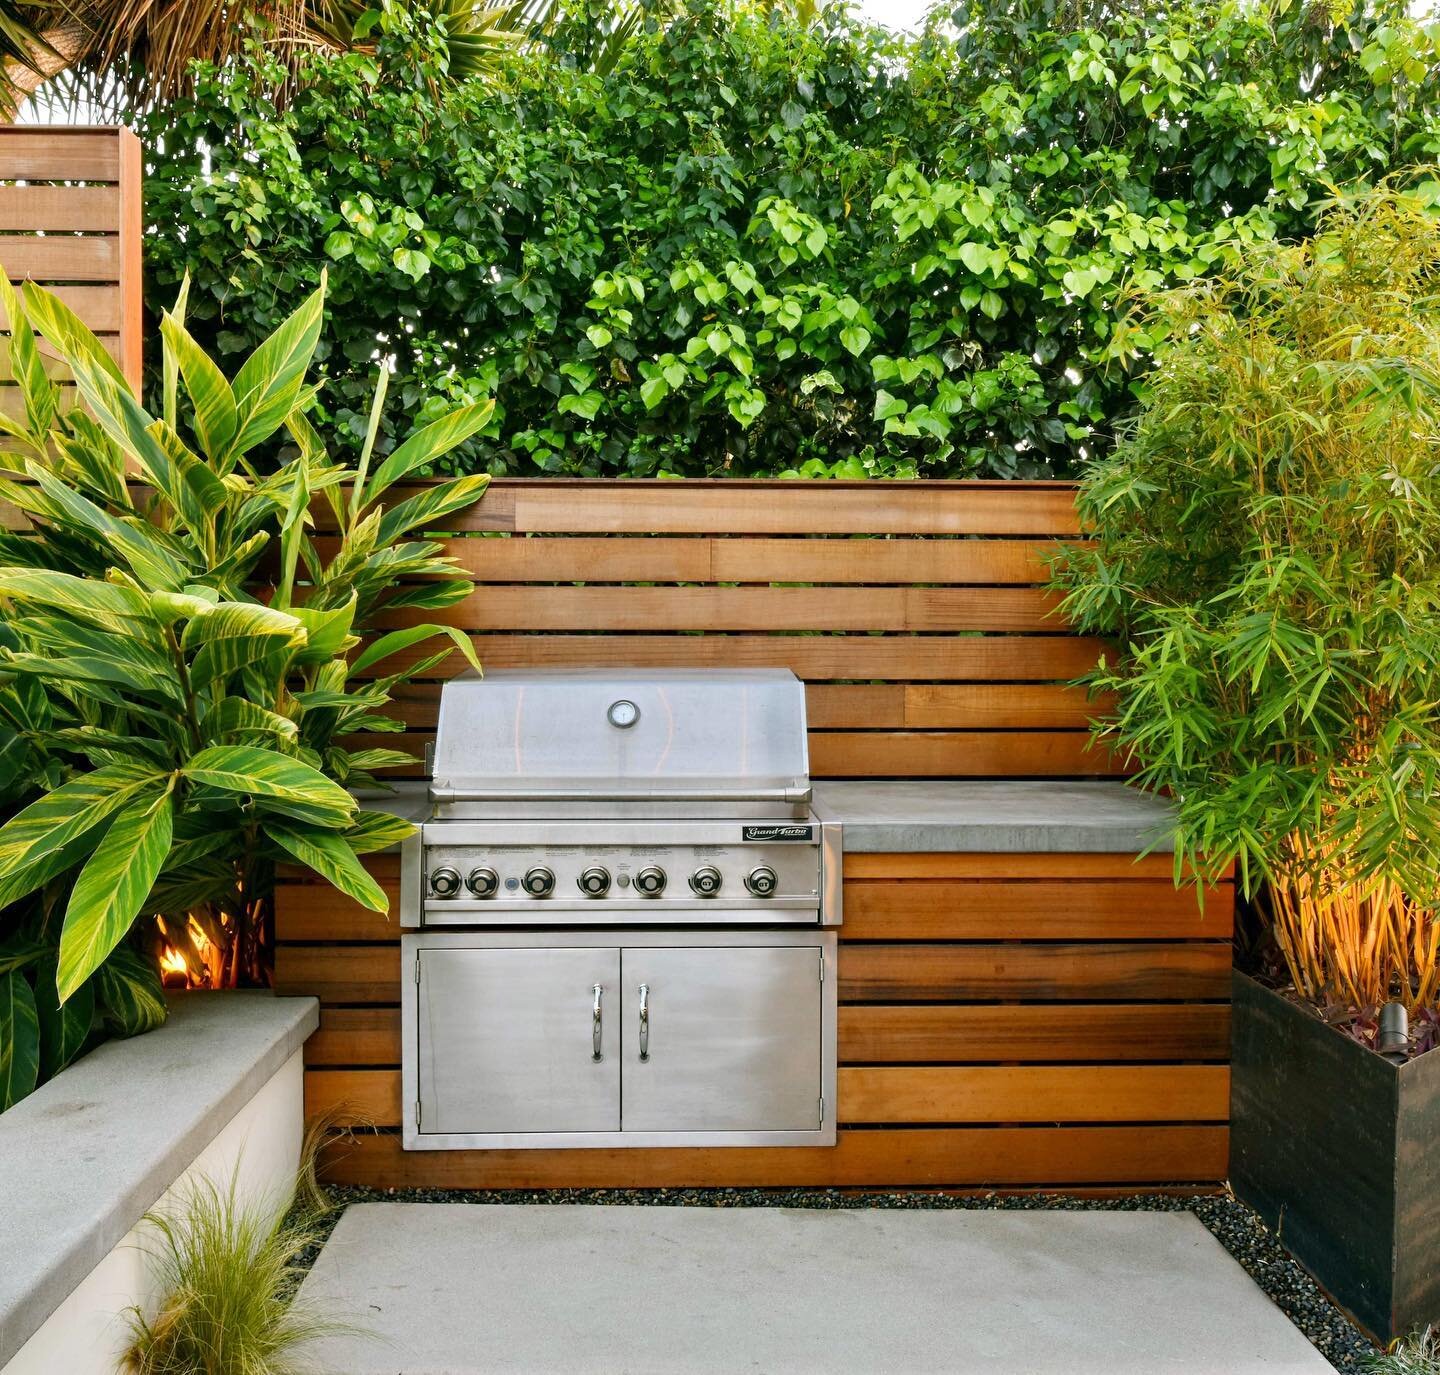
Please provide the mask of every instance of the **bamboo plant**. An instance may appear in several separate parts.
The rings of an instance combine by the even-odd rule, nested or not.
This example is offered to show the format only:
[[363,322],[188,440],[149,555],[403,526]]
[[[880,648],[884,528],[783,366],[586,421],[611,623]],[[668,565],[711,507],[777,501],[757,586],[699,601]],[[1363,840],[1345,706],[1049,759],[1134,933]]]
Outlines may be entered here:
[[[480,498],[488,479],[463,476],[391,502],[393,485],[435,461],[487,423],[489,403],[467,405],[417,430],[382,460],[369,443],[353,470],[330,461],[305,412],[316,390],[305,380],[320,332],[323,285],[228,380],[185,330],[182,301],[163,319],[163,414],[149,415],[100,343],[56,296],[29,285],[23,298],[0,276],[0,297],[12,324],[11,367],[25,401],[24,419],[0,418],[9,451],[0,461],[0,497],[24,514],[28,529],[0,533],[0,753],[10,785],[0,807],[16,813],[0,828],[0,1108],[17,1099],[105,1030],[139,1031],[163,1016],[163,1001],[131,927],[154,914],[173,957],[221,984],[264,979],[261,910],[276,861],[300,862],[365,906],[384,912],[388,900],[358,858],[409,834],[409,825],[357,803],[352,790],[376,785],[375,772],[415,762],[406,751],[365,747],[355,735],[404,730],[384,709],[396,684],[458,651],[475,663],[471,641],[452,627],[416,619],[416,612],[448,606],[472,590],[418,531]],[[73,377],[82,406],[65,412],[36,340],[37,330]],[[385,400],[383,369],[372,414],[372,438]]]
[[1081,628],[1119,642],[1089,681],[1118,701],[1098,733],[1138,765],[1137,783],[1173,798],[1178,821],[1176,863],[1211,876],[1235,864],[1243,890],[1257,900],[1298,994],[1322,1008],[1365,1010],[1392,999],[1432,1012],[1440,1003],[1440,383],[1440,185],[1423,173],[1405,190],[1390,186],[1330,202],[1313,239],[1293,246],[1247,244],[1217,277],[1159,297],[1120,334],[1123,342],[1158,345],[1159,363],[1133,431],[1082,482],[1080,508],[1095,544],[1071,550],[1058,575],[1066,614]]

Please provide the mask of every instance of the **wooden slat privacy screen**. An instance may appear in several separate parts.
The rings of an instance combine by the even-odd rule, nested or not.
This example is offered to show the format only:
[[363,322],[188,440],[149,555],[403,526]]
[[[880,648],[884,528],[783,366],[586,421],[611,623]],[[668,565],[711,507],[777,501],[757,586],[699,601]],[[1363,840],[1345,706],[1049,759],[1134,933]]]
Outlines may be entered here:
[[[322,1028],[307,1046],[307,1105],[375,1128],[331,1150],[331,1178],[388,1187],[750,1186],[1117,1187],[1212,1184],[1226,1175],[1231,883],[1217,885],[1201,908],[1194,893],[1174,891],[1168,858],[1110,854],[848,855],[840,959],[839,1146],[833,1148],[402,1153],[400,1143],[399,947],[395,924],[296,874],[277,893],[277,988],[322,998]],[[1077,533],[1072,489],[1061,483],[503,482],[457,518],[448,544],[477,588],[449,617],[477,635],[481,660],[496,665],[788,665],[807,683],[812,771],[819,777],[1096,776],[1119,766],[1086,746],[1087,701],[1065,682],[1091,666],[1100,647],[1067,631],[1044,587],[1047,551]],[[400,710],[417,745],[433,730],[439,681],[410,689]],[[382,855],[372,865],[395,900],[397,862]]]
[[[868,482],[497,481],[478,505],[446,521],[457,531],[446,544],[478,586],[475,595],[440,616],[476,634],[480,659],[490,667],[553,665],[761,665],[790,667],[808,685],[811,767],[815,777],[1083,776],[1117,773],[1121,765],[1089,744],[1086,692],[1066,684],[1095,663],[1099,645],[1068,632],[1044,583],[1056,539],[1077,536],[1072,487],[1062,483]],[[400,704],[418,753],[433,731],[440,685],[432,681],[409,688]],[[396,625],[437,618],[419,610],[391,618]],[[462,666],[454,654],[442,671]]]
[[[141,195],[142,160],[140,140],[122,128],[0,126],[0,265],[17,286],[28,278],[56,292],[99,337],[135,389],[141,386],[141,258],[143,223]],[[10,377],[9,347],[0,347],[0,410],[17,414],[22,403]],[[10,326],[0,308],[0,331]],[[54,376],[63,376],[63,366],[56,360]]]

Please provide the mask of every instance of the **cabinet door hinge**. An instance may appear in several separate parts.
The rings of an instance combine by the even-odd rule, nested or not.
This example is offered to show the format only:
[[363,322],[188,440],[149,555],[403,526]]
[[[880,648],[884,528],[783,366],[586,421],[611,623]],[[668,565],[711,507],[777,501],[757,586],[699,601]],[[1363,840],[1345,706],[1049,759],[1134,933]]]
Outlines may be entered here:
[[825,960],[823,950],[819,957],[819,982],[823,984],[824,980],[825,966]]
[[819,1125],[823,1128],[825,1117],[825,1100],[822,1095],[819,1099]]
[[414,981],[417,986],[421,983],[421,961],[420,952],[417,951],[415,958],[414,973]]
[[420,1100],[416,1100],[414,1105],[415,1111],[415,1117],[416,1131],[420,1130],[422,1118],[422,1106]]

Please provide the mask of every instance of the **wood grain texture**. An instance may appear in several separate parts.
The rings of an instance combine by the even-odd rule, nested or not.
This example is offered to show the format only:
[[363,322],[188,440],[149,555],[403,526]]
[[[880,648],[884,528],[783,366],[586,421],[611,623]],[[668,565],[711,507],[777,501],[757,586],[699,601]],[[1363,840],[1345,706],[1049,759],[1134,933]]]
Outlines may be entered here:
[[[1230,1008],[1224,1004],[1134,1004],[848,1005],[839,1009],[839,1057],[842,1065],[1012,1062],[1128,1062],[1225,1061],[1229,1054]],[[305,1045],[306,1064],[315,1067],[394,1067],[401,1059],[399,1008],[375,1006],[354,1008],[323,1007],[320,1028]]]
[[[1229,942],[1115,943],[841,945],[839,953],[839,997],[846,1002],[1062,1001],[1223,1000],[1228,996],[1230,961]],[[329,1004],[398,1003],[399,944],[341,946],[296,944],[277,948],[274,981],[278,993],[314,995]]]
[[[689,479],[681,489],[673,481],[640,479],[510,479],[492,484],[478,504],[445,517],[437,528],[445,530],[588,535],[629,533],[769,536],[795,534],[925,535],[1069,538],[1080,534],[1071,484],[992,481],[938,482],[891,480],[822,483],[735,479]],[[422,488],[419,484],[394,488],[392,499],[398,502]],[[314,511],[322,530],[335,528],[321,505]]]
[[120,179],[120,142],[115,127],[91,128],[52,126],[41,129],[0,125],[0,180],[56,181],[73,180],[116,182]]
[[44,237],[21,235],[0,235],[0,263],[13,281],[33,280],[39,282],[118,282],[120,275],[121,249],[118,235],[82,235],[59,234]]
[[[120,296],[113,286],[85,286],[47,285],[46,289],[62,300],[94,333],[113,334],[119,331],[122,317]],[[0,305],[0,329],[8,330],[10,326],[8,315]],[[0,265],[6,265],[2,239],[0,241]]]
[[[973,635],[768,634],[654,635],[639,633],[611,634],[511,634],[486,632],[475,635],[475,648],[482,664],[491,668],[526,667],[788,667],[802,680],[1031,683],[1061,682],[1078,678],[1094,668],[1105,649],[1102,641],[1071,635]],[[359,676],[379,676],[380,667],[391,673],[429,656],[434,646],[422,646],[390,656],[383,665]],[[430,673],[441,679],[463,671],[466,663],[457,650]]]
[[1187,1126],[1144,1125],[1058,1128],[1006,1127],[858,1129],[843,1130],[834,1148],[627,1149],[405,1153],[395,1135],[362,1135],[335,1142],[325,1155],[325,1174],[331,1181],[377,1187],[490,1188],[629,1187],[964,1187],[968,1186],[1205,1183],[1225,1178],[1228,1134],[1221,1125]]
[[[503,536],[453,539],[447,548],[463,573],[485,583],[582,583],[653,582],[667,583],[946,584],[1022,585],[1046,583],[1053,542],[987,538],[870,537],[866,536],[811,537],[803,534],[790,537],[657,537],[638,532],[633,536]],[[331,552],[337,541],[321,540],[321,552]]]
[[[806,690],[807,716],[812,729],[966,729],[1043,728],[1088,729],[1092,718],[1108,709],[1109,699],[1091,700],[1084,689],[1060,684],[957,685],[953,684],[808,684]],[[442,684],[422,681],[398,686],[386,713],[414,728],[429,729],[436,725]]]
[[[966,1124],[1162,1122],[1223,1122],[1228,1115],[1229,1071],[1224,1065],[1156,1066],[1033,1066],[843,1067],[839,1070],[837,1111],[840,1124]],[[402,1118],[400,1069],[313,1069],[305,1075],[306,1115],[322,1116],[342,1126],[399,1127]]]
[[1230,939],[1234,917],[1218,892],[1211,890],[1202,909],[1193,891],[1177,890],[1169,880],[1151,880],[1094,881],[860,880],[846,883],[843,937],[846,941],[909,940],[931,941],[1016,939],[1021,940]]
[[1229,1053],[1230,1008],[1222,1004],[1030,1004],[976,1005],[848,1005],[839,1009],[839,1057],[843,1064],[889,1063],[910,1064],[980,1062],[1148,1061],[1227,1060]]
[[785,587],[589,587],[492,584],[457,605],[439,611],[409,609],[382,616],[379,622],[390,628],[437,621],[472,630],[572,631],[576,630],[655,631],[737,630],[782,631],[873,630],[929,632],[956,631],[1064,631],[1064,623],[1056,617],[1060,599],[1042,588]]
[[[844,879],[887,878],[943,879],[948,878],[1110,878],[1125,879],[1170,878],[1173,873],[1173,855],[1159,851],[1139,857],[1132,852],[1051,852],[1009,852],[847,853],[844,857]],[[1222,875],[1229,878],[1233,865]],[[1188,867],[1183,874],[1189,879]]]
[[1228,995],[1231,951],[1228,942],[1096,944],[843,945],[839,954],[839,997],[846,1002],[1025,1000],[1040,1001],[1224,1000]]
[[[0,185],[0,232],[69,231],[116,232],[119,221],[120,194],[117,186],[24,186]],[[4,145],[0,142],[0,155],[4,154]]]

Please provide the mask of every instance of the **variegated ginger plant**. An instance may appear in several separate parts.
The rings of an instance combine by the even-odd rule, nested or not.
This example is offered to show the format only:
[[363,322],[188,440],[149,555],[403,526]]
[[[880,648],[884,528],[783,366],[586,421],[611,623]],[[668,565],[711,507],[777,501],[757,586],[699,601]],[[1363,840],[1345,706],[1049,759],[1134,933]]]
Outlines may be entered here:
[[[23,299],[0,277],[24,419],[0,418],[11,451],[0,460],[0,498],[24,513],[26,529],[0,533],[0,755],[10,779],[29,779],[30,800],[0,828],[0,1108],[83,1049],[106,1025],[103,980],[118,959],[134,974],[136,922],[159,915],[169,944],[223,983],[263,978],[260,916],[275,861],[298,861],[362,904],[383,912],[388,900],[358,857],[407,835],[409,825],[357,804],[352,789],[374,785],[373,772],[414,762],[405,751],[357,747],[355,735],[404,729],[384,711],[396,682],[429,669],[457,649],[474,664],[471,641],[451,626],[409,622],[416,608],[443,608],[470,592],[434,543],[413,534],[479,498],[489,479],[475,475],[425,487],[391,505],[392,488],[485,426],[491,404],[467,405],[418,430],[383,459],[368,445],[354,470],[332,463],[304,413],[316,390],[305,381],[322,325],[323,285],[228,380],[185,331],[182,302],[163,321],[163,414],[149,415],[100,343],[56,296],[29,285]],[[36,331],[71,372],[83,407],[64,412],[61,391],[47,375]],[[137,974],[134,994],[145,1006],[120,1029],[135,1030],[163,1015],[163,1003]],[[373,435],[384,402],[383,368],[371,419]],[[374,629],[396,611],[397,629]],[[440,637],[439,652],[412,651]]]

